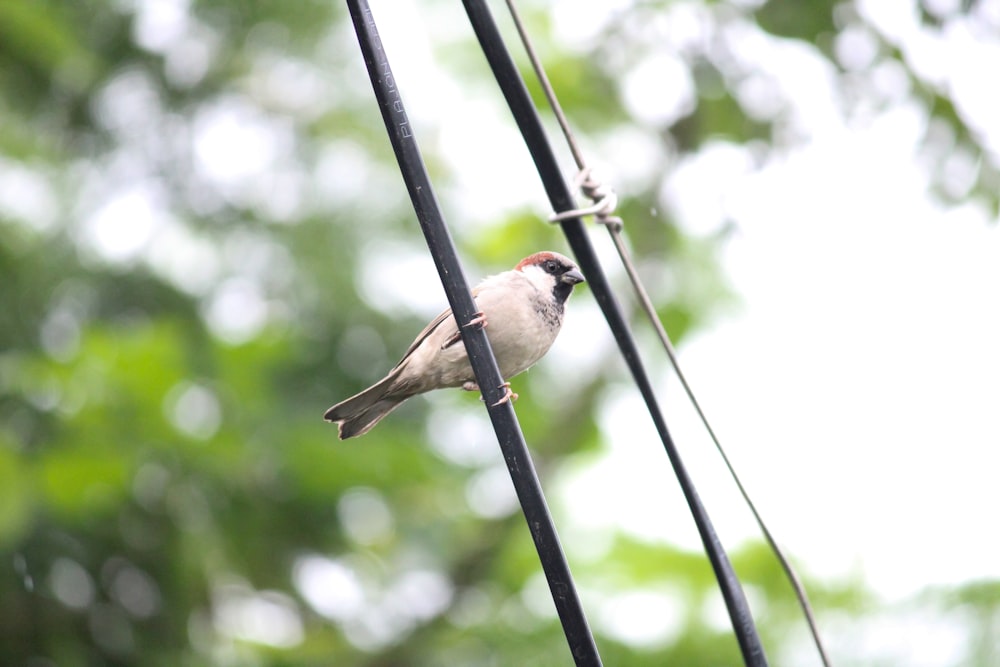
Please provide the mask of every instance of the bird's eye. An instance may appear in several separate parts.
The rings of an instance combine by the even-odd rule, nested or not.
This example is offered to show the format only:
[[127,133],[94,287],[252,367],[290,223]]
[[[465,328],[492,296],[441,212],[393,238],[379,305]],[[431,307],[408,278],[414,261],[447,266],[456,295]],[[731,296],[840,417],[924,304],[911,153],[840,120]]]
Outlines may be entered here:
[[557,262],[553,260],[548,260],[545,264],[545,271],[554,274],[558,271],[559,267]]

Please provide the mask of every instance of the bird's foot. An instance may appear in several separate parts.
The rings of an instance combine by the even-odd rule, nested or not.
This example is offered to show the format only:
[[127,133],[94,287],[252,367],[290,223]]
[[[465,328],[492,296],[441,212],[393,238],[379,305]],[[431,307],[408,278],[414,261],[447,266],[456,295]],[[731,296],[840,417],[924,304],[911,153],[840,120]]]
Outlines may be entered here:
[[[512,391],[510,387],[510,382],[505,382],[500,386],[505,392],[503,397],[493,404],[493,408],[509,401],[516,401],[518,398],[518,394]],[[461,388],[467,391],[480,391],[478,384],[472,381],[468,381],[463,384]],[[481,395],[480,400],[485,401],[485,397]]]
[[474,317],[467,323],[462,327],[464,328],[473,327],[486,328],[488,324],[485,314],[481,311],[478,311]]
[[510,382],[504,382],[500,388],[504,389],[504,395],[501,399],[494,403],[492,407],[495,407],[503,404],[507,402],[515,402],[518,398],[518,394],[512,391],[511,388]]

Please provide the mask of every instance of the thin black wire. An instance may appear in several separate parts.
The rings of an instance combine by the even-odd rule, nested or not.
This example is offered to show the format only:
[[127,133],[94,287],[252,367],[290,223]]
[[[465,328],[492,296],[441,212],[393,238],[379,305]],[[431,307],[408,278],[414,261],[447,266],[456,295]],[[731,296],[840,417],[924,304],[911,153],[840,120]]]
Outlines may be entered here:
[[[599,263],[581,220],[577,217],[559,222],[593,293],[605,316],[650,414],[689,506],[720,587],[745,663],[748,667],[766,667],[767,660],[744,593],[670,434],[625,318]],[[481,0],[462,0],[476,36],[528,147],[554,210],[561,213],[575,208],[573,197],[564,179],[530,96],[508,51],[486,4]]]
[[[602,663],[578,595],[521,430],[510,401],[500,402],[505,393],[503,380],[485,332],[480,326],[463,329],[463,339],[478,384],[482,391],[488,411],[539,556],[553,599],[576,666],[600,667]],[[366,65],[396,157],[421,227],[457,322],[469,322],[478,315],[449,233],[434,194],[385,53],[367,0],[347,0]]]
[[[746,489],[695,395],[681,367],[669,336],[662,323],[636,269],[622,235],[624,225],[620,218],[613,217],[614,205],[601,200],[589,209],[608,230],[639,301],[653,327],[683,388],[726,467],[790,584],[805,618],[821,661],[825,667],[833,667],[824,645],[805,587],[785,553],[773,535]],[[537,78],[561,129],[580,172],[589,179],[590,170],[545,70],[528,34],[514,0],[505,0],[513,21]],[[585,187],[584,191],[592,198],[597,194],[608,194],[610,190],[599,193]],[[585,208],[577,211],[582,216]]]

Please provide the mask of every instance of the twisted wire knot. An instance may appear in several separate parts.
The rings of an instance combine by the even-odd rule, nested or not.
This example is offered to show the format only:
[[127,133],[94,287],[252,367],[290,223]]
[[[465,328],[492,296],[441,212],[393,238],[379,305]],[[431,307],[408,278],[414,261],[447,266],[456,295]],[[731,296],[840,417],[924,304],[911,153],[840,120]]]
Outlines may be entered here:
[[593,215],[597,223],[607,226],[614,231],[621,231],[624,224],[622,219],[614,214],[618,201],[617,194],[610,188],[595,178],[591,167],[586,167],[579,172],[574,180],[576,184],[584,195],[594,203],[590,206],[573,209],[554,214],[548,218],[551,223],[561,222],[568,219]]

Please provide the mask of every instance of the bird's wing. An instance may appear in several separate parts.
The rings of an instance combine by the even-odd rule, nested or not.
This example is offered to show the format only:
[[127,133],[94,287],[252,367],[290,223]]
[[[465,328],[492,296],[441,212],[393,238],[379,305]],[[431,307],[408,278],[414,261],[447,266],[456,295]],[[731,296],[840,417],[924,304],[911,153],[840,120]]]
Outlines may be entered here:
[[[435,318],[422,330],[411,344],[393,370],[400,367],[423,342],[452,316],[452,309],[446,309]],[[456,327],[445,340],[442,345],[442,349],[452,346],[461,340],[461,331]],[[471,294],[475,300],[480,291],[480,286],[476,286],[471,290]]]
[[434,331],[448,320],[452,316],[452,312],[449,307],[431,321],[418,335],[406,351],[403,356],[394,368],[399,368],[411,355]]

